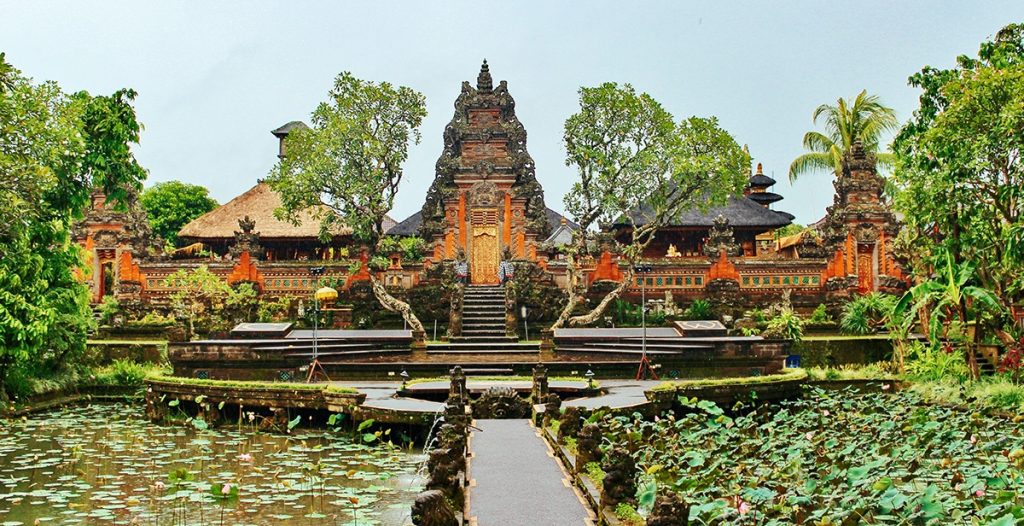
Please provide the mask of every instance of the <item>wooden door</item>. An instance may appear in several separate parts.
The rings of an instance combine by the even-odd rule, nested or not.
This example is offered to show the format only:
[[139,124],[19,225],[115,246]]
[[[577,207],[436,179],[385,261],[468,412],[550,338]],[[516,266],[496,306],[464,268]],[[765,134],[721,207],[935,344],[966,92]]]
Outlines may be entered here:
[[872,292],[876,290],[875,281],[875,270],[877,263],[875,245],[858,244],[857,255],[858,291],[863,294]]
[[472,232],[470,262],[470,276],[472,284],[498,284],[499,254],[497,215],[497,209],[485,209],[483,210],[473,210],[471,214]]

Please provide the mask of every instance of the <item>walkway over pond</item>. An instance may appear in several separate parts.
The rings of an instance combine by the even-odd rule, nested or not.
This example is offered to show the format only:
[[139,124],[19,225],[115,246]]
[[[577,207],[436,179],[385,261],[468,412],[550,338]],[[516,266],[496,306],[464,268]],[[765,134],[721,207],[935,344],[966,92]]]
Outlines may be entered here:
[[537,430],[526,420],[484,420],[475,420],[470,442],[471,454],[469,468],[470,486],[467,512],[470,526],[582,526],[595,524],[594,517],[573,488],[570,480]]

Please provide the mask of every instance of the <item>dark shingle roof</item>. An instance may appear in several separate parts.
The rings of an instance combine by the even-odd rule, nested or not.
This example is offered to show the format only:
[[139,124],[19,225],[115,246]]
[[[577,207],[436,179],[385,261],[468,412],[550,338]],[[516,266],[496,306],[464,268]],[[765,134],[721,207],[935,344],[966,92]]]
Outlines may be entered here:
[[769,192],[751,192],[748,196],[748,198],[762,205],[770,204],[779,201],[784,198],[780,195],[775,193]]
[[776,182],[773,178],[759,174],[751,177],[749,181],[749,186],[756,188],[761,187],[766,188],[774,185]]
[[[728,219],[731,226],[736,227],[759,227],[776,228],[788,225],[792,221],[787,214],[770,210],[746,197],[730,197],[725,205],[711,208],[706,211],[691,209],[683,211],[672,221],[666,226],[681,227],[711,227],[714,219],[721,214]],[[646,217],[650,214],[649,207],[644,207],[637,211],[633,211],[629,214],[636,224],[642,225],[647,223]],[[629,226],[622,222],[618,222],[616,226]]]

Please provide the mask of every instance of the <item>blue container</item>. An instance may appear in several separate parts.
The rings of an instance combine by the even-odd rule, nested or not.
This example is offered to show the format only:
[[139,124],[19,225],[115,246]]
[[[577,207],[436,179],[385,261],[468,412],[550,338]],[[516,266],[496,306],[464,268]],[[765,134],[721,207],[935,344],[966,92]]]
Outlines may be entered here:
[[787,355],[785,362],[785,368],[799,368],[801,364],[801,355]]

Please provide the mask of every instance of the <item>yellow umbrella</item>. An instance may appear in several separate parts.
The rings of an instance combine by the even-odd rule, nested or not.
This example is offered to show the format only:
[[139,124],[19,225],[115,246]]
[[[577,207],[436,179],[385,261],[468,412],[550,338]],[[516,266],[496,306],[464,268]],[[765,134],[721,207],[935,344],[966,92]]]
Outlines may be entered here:
[[331,303],[338,299],[338,291],[333,288],[329,287],[322,287],[315,292],[315,297],[319,302],[324,303]]

